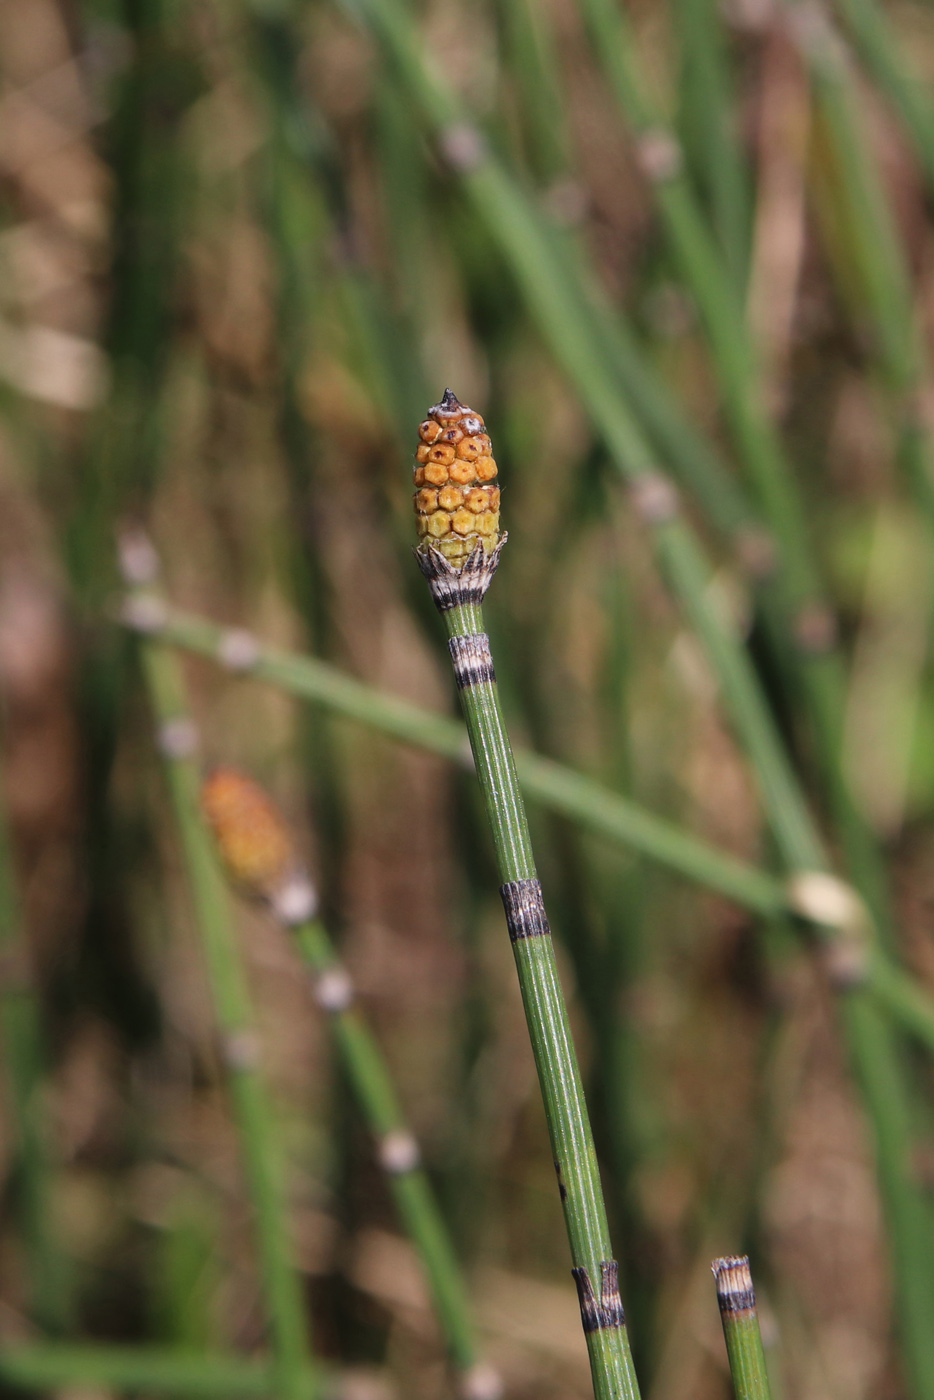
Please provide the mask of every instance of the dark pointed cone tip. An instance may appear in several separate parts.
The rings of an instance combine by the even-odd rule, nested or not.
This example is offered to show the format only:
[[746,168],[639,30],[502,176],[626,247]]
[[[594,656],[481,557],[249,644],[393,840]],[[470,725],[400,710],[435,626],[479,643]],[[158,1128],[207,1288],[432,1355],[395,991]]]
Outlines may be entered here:
[[429,412],[429,417],[442,418],[459,418],[466,410],[466,406],[460,402],[455,394],[450,388],[446,388],[440,402],[432,406]]

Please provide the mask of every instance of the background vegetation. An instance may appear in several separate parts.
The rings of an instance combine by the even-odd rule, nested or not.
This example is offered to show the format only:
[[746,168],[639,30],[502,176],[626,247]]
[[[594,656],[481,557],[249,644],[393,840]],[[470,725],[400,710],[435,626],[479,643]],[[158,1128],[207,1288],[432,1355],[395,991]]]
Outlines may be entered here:
[[[836,866],[858,885],[885,949],[934,986],[934,709],[930,337],[933,316],[934,12],[924,0],[787,5],[769,0],[640,0],[619,13],[605,0],[354,0],[345,4],[192,0],[5,0],[0,6],[0,689],[11,877],[4,880],[0,952],[6,1067],[0,1136],[0,1376],[7,1351],[29,1340],[166,1345],[183,1353],[262,1350],[266,1327],[248,1203],[192,902],[133,639],[121,626],[117,531],[148,530],[172,601],[435,711],[456,712],[441,629],[412,557],[411,464],[418,422],[447,384],[485,416],[500,469],[508,545],[486,609],[512,736],[749,863],[785,875],[823,862],[793,819],[801,792]],[[933,1351],[918,1337],[934,1307],[934,1124],[930,1056],[893,1030],[892,1059],[865,1048],[804,928],[750,910],[533,800],[533,837],[584,1062],[637,1366],[652,1399],[721,1397],[729,1386],[708,1262],[715,1254],[751,1251],[777,1392],[807,1399],[934,1395]],[[437,755],[198,657],[183,667],[205,766],[234,763],[260,779],[289,813],[316,878],[325,918],[379,1038],[466,1271],[484,1355],[500,1369],[509,1399],[587,1396],[589,1379],[555,1184],[485,824],[472,777]],[[349,1396],[441,1397],[453,1387],[428,1295],[288,934],[261,907],[239,903],[237,916],[267,1075],[288,1151],[290,1223],[316,1347]],[[747,656],[799,786],[783,808],[732,655]],[[672,498],[656,472],[677,481],[685,521],[714,565],[688,577],[664,534]],[[75,1399],[153,1387],[102,1387],[79,1363],[49,1388]],[[869,1082],[880,1064],[894,1068],[897,1093]]]

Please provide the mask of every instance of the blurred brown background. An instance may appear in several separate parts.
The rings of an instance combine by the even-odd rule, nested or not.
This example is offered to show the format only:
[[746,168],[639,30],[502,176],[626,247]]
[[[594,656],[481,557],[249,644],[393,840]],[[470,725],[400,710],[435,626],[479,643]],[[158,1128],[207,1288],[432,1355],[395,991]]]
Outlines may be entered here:
[[[59,1261],[36,1314],[21,1223],[24,1183],[11,1093],[1,1104],[0,1341],[45,1336],[258,1349],[264,1331],[247,1209],[192,910],[131,645],[119,629],[115,531],[130,523],[151,531],[173,601],[285,648],[307,649],[382,690],[455,713],[442,633],[410,554],[410,465],[418,420],[447,384],[485,415],[498,461],[509,544],[489,604],[490,632],[513,737],[594,776],[748,861],[774,864],[751,773],[730,732],[707,661],[657,571],[649,540],[523,286],[383,51],[338,5],[169,0],[2,0],[0,11],[0,657],[4,788],[22,926],[10,927],[0,973],[14,992],[31,969],[48,1055],[41,1100],[55,1171],[50,1207]],[[638,1367],[651,1400],[726,1395],[728,1378],[708,1265],[715,1253],[751,1250],[779,1395],[854,1400],[906,1394],[892,1329],[889,1267],[868,1132],[841,1048],[830,991],[804,946],[785,935],[770,943],[744,911],[535,808],[534,837],[588,1082]],[[206,765],[235,762],[265,783],[295,821],[319,882],[326,916],[384,1048],[469,1276],[485,1353],[502,1371],[509,1400],[586,1397],[590,1385],[553,1173],[489,844],[473,783],[445,763],[202,662],[185,662]],[[702,16],[720,46],[719,90],[740,178],[733,229],[742,252],[745,311],[842,635],[849,684],[841,762],[890,872],[902,954],[922,978],[934,979],[934,705],[929,644],[933,584],[930,525],[898,469],[900,386],[887,369],[847,206],[795,28],[770,0],[735,0]],[[650,182],[573,0],[433,0],[416,15],[424,50],[558,238],[581,246],[606,303],[624,309],[645,364],[736,473],[713,361],[689,290],[664,238]],[[260,1024],[263,1062],[286,1123],[295,1236],[317,1346],[364,1394],[436,1397],[451,1391],[430,1303],[287,936],[259,909],[237,905]],[[924,164],[889,98],[847,47],[868,162],[880,180],[923,345],[934,305],[934,245]],[[718,218],[684,0],[629,5],[642,76],[678,131],[701,205]],[[716,600],[757,645],[748,571],[713,522],[688,505],[717,562]],[[921,78],[934,71],[934,9],[904,0],[881,11]],[[818,811],[823,801],[790,695],[763,664],[762,677]],[[917,1173],[934,1181],[929,1094],[919,1097]],[[923,348],[910,400],[925,421],[928,392]]]

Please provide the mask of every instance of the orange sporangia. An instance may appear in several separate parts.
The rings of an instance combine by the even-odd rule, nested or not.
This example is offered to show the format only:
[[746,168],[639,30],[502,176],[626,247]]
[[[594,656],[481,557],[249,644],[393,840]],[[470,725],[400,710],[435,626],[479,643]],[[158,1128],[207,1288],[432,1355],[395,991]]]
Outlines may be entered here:
[[290,831],[281,813],[257,783],[237,770],[225,767],[217,770],[204,781],[201,792],[202,809],[214,833],[220,857],[231,878],[249,892],[257,896],[271,897],[289,877],[296,865],[295,849]]
[[498,473],[491,446],[482,418],[466,405],[462,405],[449,388],[419,427],[420,444],[416,453],[415,485],[418,489],[414,498],[419,539],[432,543],[454,568],[461,568],[479,542],[487,552],[492,552],[499,540],[499,489],[486,486]]

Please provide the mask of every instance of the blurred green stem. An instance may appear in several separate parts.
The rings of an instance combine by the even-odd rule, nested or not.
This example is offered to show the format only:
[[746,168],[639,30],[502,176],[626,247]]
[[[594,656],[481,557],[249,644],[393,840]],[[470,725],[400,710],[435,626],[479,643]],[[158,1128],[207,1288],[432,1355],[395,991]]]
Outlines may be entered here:
[[112,225],[108,240],[113,252],[105,342],[112,381],[107,399],[93,420],[83,468],[70,473],[69,488],[77,493],[67,516],[65,548],[79,602],[93,616],[114,583],[112,542],[115,524],[124,512],[140,508],[150,494],[162,459],[164,414],[162,388],[174,343],[171,326],[181,245],[191,207],[183,117],[204,88],[193,50],[184,47],[174,6],[166,0],[134,0],[117,8],[126,27],[119,37],[126,47],[127,63],[117,79],[116,102],[103,146],[110,159]]
[[[908,1364],[918,1396],[934,1396],[934,1333],[927,1321],[934,1304],[934,1257],[931,1252],[931,1218],[914,1173],[909,1081],[892,1032],[861,979],[839,997],[840,1015],[849,1045],[851,1061],[874,1133],[877,1169],[885,1203],[894,1258],[899,1320]],[[789,871],[805,876],[830,870],[827,854],[771,720],[748,657],[713,610],[705,604],[708,582],[700,555],[676,518],[660,532],[663,558],[675,592],[682,601],[719,680],[723,696],[740,739],[758,775],[761,794],[776,842]],[[867,918],[865,933],[872,944],[876,932]]]
[[222,1050],[238,1126],[255,1222],[278,1394],[285,1400],[303,1400],[316,1392],[308,1387],[310,1360],[301,1281],[294,1264],[279,1140],[266,1086],[257,1066],[259,1051],[253,1026],[252,1009],[225,886],[199,806],[200,775],[193,754],[197,736],[187,710],[182,674],[173,652],[149,639],[141,645],[143,668],[189,877],[222,1043]]
[[330,1016],[332,1033],[353,1091],[366,1121],[377,1142],[380,1162],[386,1172],[399,1215],[421,1261],[452,1361],[462,1372],[470,1372],[477,1362],[477,1350],[467,1293],[457,1260],[427,1174],[420,1162],[417,1144],[408,1129],[387,1065],[368,1024],[351,1004],[352,988],[321,919],[312,919],[296,927],[295,934],[303,958],[317,975],[317,1001]]
[[[265,1361],[242,1356],[183,1355],[176,1349],[147,1347],[8,1343],[0,1346],[0,1380],[17,1389],[46,1391],[77,1387],[184,1397],[254,1397],[258,1400],[273,1400],[282,1393],[277,1368]],[[312,1395],[317,1377],[310,1370],[303,1375],[303,1394]]]
[[727,55],[721,11],[715,0],[677,0],[674,11],[681,49],[680,107],[677,122],[682,141],[710,210],[710,219],[726,269],[736,292],[742,298],[745,294],[749,259],[751,226],[747,172],[734,128],[736,102]]
[[[160,598],[140,593],[131,602],[125,617],[129,624],[155,630],[163,641],[203,656],[370,727],[393,738],[444,757],[462,767],[473,767],[465,728],[452,719],[363,684],[322,661],[262,646],[248,633],[219,626],[203,618],[167,608]],[[527,750],[516,749],[514,758],[520,785],[527,796],[599,836],[626,847],[764,917],[805,916],[785,881],[736,859],[584,775]],[[934,1052],[934,1003],[927,992],[877,948],[860,961],[867,983],[895,1020]],[[832,947],[833,928],[823,930]]]

